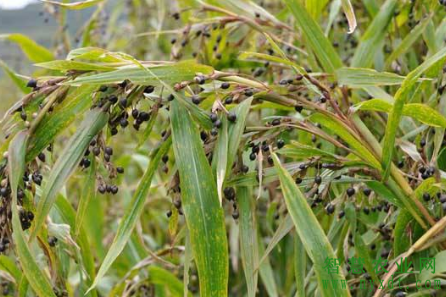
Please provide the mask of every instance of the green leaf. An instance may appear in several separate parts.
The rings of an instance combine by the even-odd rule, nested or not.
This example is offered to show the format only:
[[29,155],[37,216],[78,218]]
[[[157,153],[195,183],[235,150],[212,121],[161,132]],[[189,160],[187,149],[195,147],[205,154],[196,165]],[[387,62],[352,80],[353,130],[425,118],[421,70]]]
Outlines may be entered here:
[[375,70],[371,69],[363,68],[350,68],[344,67],[336,70],[336,75],[338,79],[339,84],[348,86],[354,88],[361,88],[369,86],[377,86],[396,85],[400,85],[403,81],[405,77],[393,73],[387,72],[379,72]]
[[326,38],[317,22],[313,19],[305,8],[296,0],[284,0],[294,17],[297,24],[301,29],[304,36],[309,45],[314,52],[324,70],[329,73],[334,73],[336,69],[342,67],[342,62],[330,41]]
[[296,285],[296,297],[305,297],[305,284],[307,255],[304,247],[298,235],[296,234],[294,242],[294,266]]
[[371,24],[367,28],[365,32],[361,37],[359,45],[356,50],[351,63],[352,67],[362,67],[366,68],[371,66],[373,64],[373,60],[376,54],[382,46],[386,31],[388,25],[394,14],[394,10],[398,2],[397,0],[387,0],[382,6],[380,11],[373,20]]
[[37,127],[30,139],[26,161],[29,162],[33,160],[38,154],[54,141],[55,137],[63,131],[91,106],[92,99],[91,94],[97,87],[92,86],[83,86],[76,89],[67,95],[62,103],[56,106],[51,114],[46,115]]
[[48,50],[26,36],[21,34],[8,34],[4,35],[0,35],[0,39],[5,38],[9,40],[18,44],[29,60],[36,63],[49,61],[54,60],[53,54]]
[[36,66],[52,70],[69,71],[67,70],[90,71],[109,71],[116,70],[116,67],[113,67],[105,65],[97,64],[82,62],[75,61],[59,60],[55,60],[53,61],[38,63],[34,65]]
[[[441,127],[446,128],[446,118],[440,113],[436,110],[427,105],[419,103],[411,103],[403,106],[402,115],[411,117],[425,124],[435,127]],[[366,101],[362,102],[354,106],[353,109],[367,110],[372,111],[387,112],[387,113],[391,112],[393,105],[384,100],[378,99],[373,99]]]
[[326,115],[317,113],[310,116],[311,120],[316,123],[319,123],[340,137],[352,148],[354,153],[365,161],[371,165],[376,168],[380,168],[379,162],[376,158],[367,148],[363,146],[360,140],[356,137],[354,132],[350,130],[340,122],[333,118]]
[[12,69],[10,69],[4,61],[0,60],[0,65],[3,69],[5,72],[19,89],[25,94],[29,93],[30,90],[31,89],[26,87],[26,82],[18,76],[17,75]]
[[228,274],[228,248],[224,220],[223,211],[218,200],[218,196],[214,178],[204,152],[198,130],[188,111],[181,108],[175,99],[170,106],[170,115],[176,164],[179,170],[181,191],[183,209],[190,234],[191,243],[199,277],[201,297],[222,296],[227,296]]
[[412,47],[414,43],[418,41],[421,35],[425,30],[431,18],[431,16],[430,16],[426,18],[411,30],[401,42],[387,58],[385,64],[385,68],[389,68],[392,62],[402,55],[409,51]]
[[52,169],[44,188],[37,207],[36,216],[30,238],[31,241],[38,233],[57,197],[57,194],[70,176],[77,167],[92,139],[107,123],[109,114],[101,110],[97,109],[89,112],[85,115],[85,118],[75,133],[66,144],[65,148],[56,162]]
[[[155,284],[162,285],[169,290],[173,297],[184,297],[184,290],[183,283],[172,273],[160,267],[156,266],[150,266],[148,270],[149,274],[149,282]],[[192,297],[192,294],[189,292],[187,292],[187,296]]]
[[[333,249],[311,208],[308,204],[305,197],[297,186],[289,173],[282,167],[279,158],[273,152],[272,157],[279,176],[281,187],[287,207],[295,226],[296,231],[308,255],[313,263],[318,283],[318,289],[323,297],[335,297],[350,296],[348,289],[339,285],[342,282],[346,282],[341,270],[339,273],[329,273],[324,267],[324,263],[327,259],[335,259]],[[331,279],[337,280],[338,286],[332,284]]]
[[149,192],[153,177],[157,169],[161,159],[169,150],[171,143],[171,138],[168,138],[158,147],[153,150],[150,157],[150,163],[135,192],[127,210],[126,210],[120,223],[112,244],[105,258],[89,291],[98,285],[99,281],[103,278],[105,274],[122,251],[127,243],[137,222],[143,211],[147,196]]
[[119,83],[127,79],[136,84],[141,85],[148,85],[159,86],[163,85],[158,81],[161,80],[171,85],[185,81],[192,81],[197,74],[210,75],[213,71],[213,67],[198,64],[192,61],[184,61],[182,62],[174,63],[158,66],[147,67],[153,74],[149,73],[145,69],[137,68],[128,68],[91,75],[80,76],[66,84],[106,84]]
[[324,160],[328,160],[333,161],[341,158],[333,154],[324,150],[313,147],[308,145],[302,144],[296,141],[291,141],[291,143],[286,145],[286,146],[277,152],[281,155],[298,159],[307,159],[313,157],[319,157]]
[[21,280],[22,276],[22,272],[21,271],[17,266],[15,262],[10,258],[4,255],[0,255],[0,270],[2,270],[8,273],[13,277],[17,284],[19,284]]
[[25,166],[25,161],[26,147],[28,139],[28,135],[27,131],[21,131],[14,137],[9,146],[8,155],[8,163],[9,179],[12,192],[12,222],[14,245],[24,274],[35,292],[39,296],[48,296],[55,297],[52,287],[47,277],[43,274],[30,251],[21,225],[17,202],[17,193],[19,185],[23,177]]
[[446,48],[444,48],[432,56],[425,61],[419,66],[408,74],[402,85],[395,95],[395,101],[387,122],[384,140],[383,149],[382,166],[384,170],[383,179],[385,180],[389,177],[396,135],[405,104],[412,88],[420,76],[426,71],[438,62],[444,59],[446,55]]
[[237,198],[240,214],[239,220],[240,236],[240,242],[241,258],[247,286],[248,297],[255,297],[257,288],[258,278],[259,252],[258,250],[257,227],[255,215],[255,204],[250,189],[246,187],[239,187],[237,190]]
[[40,0],[43,2],[48,3],[62,7],[67,9],[78,10],[87,8],[95,5],[99,3],[105,1],[103,0],[88,0],[76,2],[69,3],[53,1],[51,0]]
[[76,220],[75,232],[74,232],[77,237],[83,225],[85,215],[91,199],[96,199],[96,160],[94,157],[90,159],[91,164],[87,173],[84,178],[83,187],[80,199],[79,200],[77,212],[75,222]]

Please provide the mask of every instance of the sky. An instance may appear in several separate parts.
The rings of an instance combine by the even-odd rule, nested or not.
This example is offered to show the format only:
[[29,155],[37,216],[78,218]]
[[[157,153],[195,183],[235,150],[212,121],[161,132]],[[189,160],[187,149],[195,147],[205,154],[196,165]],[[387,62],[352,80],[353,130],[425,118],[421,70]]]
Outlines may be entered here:
[[36,0],[0,0],[0,9],[19,9],[23,8],[30,3],[33,3],[38,1]]

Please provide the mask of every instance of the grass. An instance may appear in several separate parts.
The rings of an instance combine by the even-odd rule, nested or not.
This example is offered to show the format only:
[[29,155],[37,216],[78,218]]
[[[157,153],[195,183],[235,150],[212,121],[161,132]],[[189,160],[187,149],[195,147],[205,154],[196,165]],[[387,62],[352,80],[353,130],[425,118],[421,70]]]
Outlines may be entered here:
[[[0,261],[3,295],[36,296],[271,296],[360,296],[444,296],[446,184],[445,97],[444,93],[446,8],[441,1],[274,0],[270,1],[132,1],[115,5],[108,17],[104,0],[61,3],[48,1],[43,5],[59,25],[55,49],[42,46],[27,36],[11,32],[0,37],[18,46],[29,63],[40,68],[30,77],[16,73],[7,63],[0,63],[14,91],[21,94],[7,111],[1,125],[5,138],[0,145],[1,206]],[[95,10],[76,35],[64,29],[67,10]]]

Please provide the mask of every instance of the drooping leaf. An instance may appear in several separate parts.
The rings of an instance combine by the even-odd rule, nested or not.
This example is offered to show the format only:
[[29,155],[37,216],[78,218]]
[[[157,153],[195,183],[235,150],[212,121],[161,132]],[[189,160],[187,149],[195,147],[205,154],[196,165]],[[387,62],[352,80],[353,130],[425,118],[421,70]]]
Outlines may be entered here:
[[36,63],[49,61],[54,60],[53,54],[48,50],[31,39],[24,35],[20,34],[8,34],[4,35],[0,35],[0,39],[7,39],[19,45],[22,50],[25,54],[29,60]]
[[82,62],[75,61],[59,60],[54,60],[48,62],[38,63],[34,65],[36,66],[52,70],[69,71],[67,70],[90,71],[111,71],[116,69],[116,67],[108,66],[104,64],[98,64]]
[[351,0],[342,0],[342,7],[344,11],[344,13],[347,19],[349,26],[349,28],[348,33],[350,34],[354,32],[357,26],[357,23],[353,7],[350,1]]
[[89,0],[74,2],[70,3],[53,1],[49,0],[40,0],[43,2],[48,3],[59,6],[64,8],[76,10],[84,9],[95,5],[99,3],[105,1],[103,0]]
[[0,60],[0,65],[3,69],[5,72],[19,89],[25,94],[27,94],[30,90],[31,89],[26,87],[26,83],[24,80],[17,76],[17,75],[13,70],[8,67],[4,61]]

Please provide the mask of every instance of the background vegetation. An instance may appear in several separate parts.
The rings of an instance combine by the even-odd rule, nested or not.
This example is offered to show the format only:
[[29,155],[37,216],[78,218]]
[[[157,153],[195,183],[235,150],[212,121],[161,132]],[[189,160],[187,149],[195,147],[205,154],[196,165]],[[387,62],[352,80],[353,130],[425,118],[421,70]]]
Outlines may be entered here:
[[[296,0],[244,1],[157,0],[57,2],[44,0],[35,22],[51,22],[56,30],[54,40],[44,46],[17,32],[5,32],[0,38],[13,51],[19,48],[27,65],[19,75],[9,61],[0,63],[4,71],[2,95],[13,100],[4,112],[1,144],[0,273],[3,295],[20,296],[325,296],[444,296],[446,204],[445,184],[446,158],[444,131],[446,127],[444,81],[446,22],[445,1]],[[435,274],[420,265],[422,258],[436,259]],[[417,287],[417,283],[438,280],[442,288]],[[339,259],[339,269],[327,271],[327,259]],[[397,262],[403,258],[413,263],[399,274]],[[363,271],[352,270],[352,259],[362,259]],[[386,259],[385,271],[376,271],[376,260]],[[331,280],[346,281],[347,286],[335,285]],[[388,287],[392,278],[402,286]]]

